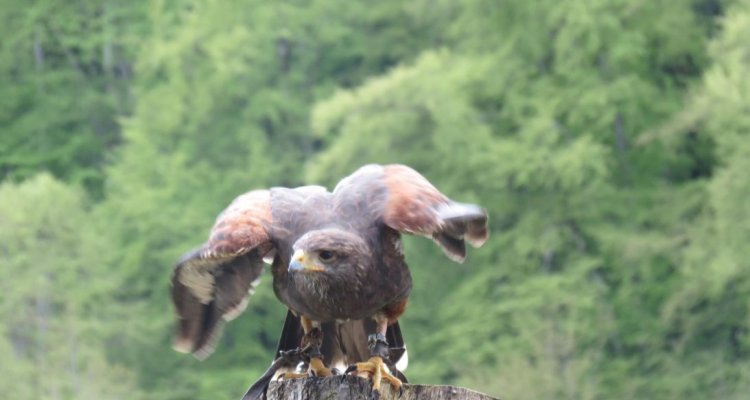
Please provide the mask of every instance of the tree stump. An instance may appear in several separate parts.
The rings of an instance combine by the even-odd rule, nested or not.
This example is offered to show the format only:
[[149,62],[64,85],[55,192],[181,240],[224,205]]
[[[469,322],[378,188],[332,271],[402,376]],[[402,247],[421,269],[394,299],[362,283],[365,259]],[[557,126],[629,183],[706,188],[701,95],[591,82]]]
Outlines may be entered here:
[[[271,382],[266,393],[266,400],[304,400],[308,399],[345,400],[371,400],[372,387],[370,381],[350,375],[343,375],[324,378],[315,378],[295,379]],[[384,381],[381,389],[380,400],[494,400],[498,399],[485,394],[468,389],[459,387],[439,385],[421,385],[403,384],[403,392],[400,396]]]

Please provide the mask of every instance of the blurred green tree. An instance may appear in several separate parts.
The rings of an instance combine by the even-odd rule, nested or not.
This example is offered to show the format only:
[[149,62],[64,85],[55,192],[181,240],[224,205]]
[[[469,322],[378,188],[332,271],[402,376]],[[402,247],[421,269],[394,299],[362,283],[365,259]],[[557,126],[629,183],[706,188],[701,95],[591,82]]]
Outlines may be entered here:
[[69,182],[82,184],[93,194],[101,197],[104,178],[103,167],[108,155],[120,141],[118,118],[129,113],[134,102],[132,94],[133,63],[137,42],[147,28],[143,23],[144,2],[121,3],[83,0],[72,2],[37,1],[22,7],[12,2],[3,2],[0,6],[0,29],[3,39],[0,44],[0,125],[4,128],[0,140],[0,179],[25,179],[45,170]]
[[462,384],[508,398],[743,398],[750,388],[747,249],[750,183],[748,48],[750,6],[746,0],[615,0],[606,2],[537,0],[387,1],[369,4],[332,0],[270,2],[253,0],[232,4],[204,0],[116,3],[83,1],[61,4],[38,0],[25,7],[1,4],[0,84],[0,267],[9,276],[0,299],[0,386],[21,381],[6,393],[15,398],[106,398],[111,397],[180,399],[236,397],[269,363],[284,313],[265,281],[243,317],[229,325],[216,354],[202,364],[169,349],[173,321],[168,288],[169,268],[181,253],[203,241],[215,215],[235,196],[250,188],[318,183],[330,185],[362,164],[398,162],[412,165],[454,199],[486,205],[491,215],[492,238],[482,250],[472,252],[466,266],[454,266],[427,240],[407,238],[406,249],[416,284],[403,324],[412,359],[408,374],[413,382]]
[[5,183],[0,186],[0,257],[4,278],[1,284],[0,309],[0,346],[3,350],[0,362],[0,386],[8,398],[99,399],[140,398],[142,394],[138,389],[134,374],[122,366],[109,362],[106,356],[107,313],[112,307],[102,307],[100,301],[108,298],[113,287],[108,272],[98,256],[107,249],[102,233],[93,229],[82,190],[72,189],[44,173],[21,184]]

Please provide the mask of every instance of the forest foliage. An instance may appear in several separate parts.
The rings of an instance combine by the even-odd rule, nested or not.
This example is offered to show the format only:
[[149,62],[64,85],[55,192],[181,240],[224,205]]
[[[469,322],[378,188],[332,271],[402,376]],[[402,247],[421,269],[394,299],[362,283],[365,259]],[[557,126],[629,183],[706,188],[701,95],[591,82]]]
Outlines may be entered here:
[[170,349],[174,317],[169,298],[169,278],[174,260],[204,239],[217,213],[235,196],[249,189],[317,183],[329,186],[364,163],[399,163],[413,166],[453,199],[484,205],[490,213],[491,239],[462,265],[453,265],[430,241],[408,237],[405,248],[416,284],[402,323],[411,358],[407,374],[413,382],[463,385],[508,399],[745,398],[750,391],[750,97],[750,2],[746,0],[542,0],[284,1],[248,0],[230,3],[208,0],[119,2],[83,0],[0,5],[0,311],[0,389],[13,399],[235,399],[269,365],[286,311],[271,292],[268,273],[244,315],[230,324],[214,355],[203,363]]

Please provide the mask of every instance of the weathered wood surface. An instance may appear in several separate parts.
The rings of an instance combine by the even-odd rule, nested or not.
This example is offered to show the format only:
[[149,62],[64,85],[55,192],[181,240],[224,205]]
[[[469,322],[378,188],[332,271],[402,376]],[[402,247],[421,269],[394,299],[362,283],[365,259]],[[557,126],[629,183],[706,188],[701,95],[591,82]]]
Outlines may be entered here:
[[[326,378],[310,378],[271,382],[266,393],[266,400],[304,400],[308,399],[345,400],[371,400],[371,385],[369,381],[354,376],[346,375]],[[451,386],[433,385],[419,385],[403,384],[403,393],[399,396],[398,392],[393,391],[389,385],[384,382],[379,399],[386,400],[497,400],[497,398],[465,388]]]

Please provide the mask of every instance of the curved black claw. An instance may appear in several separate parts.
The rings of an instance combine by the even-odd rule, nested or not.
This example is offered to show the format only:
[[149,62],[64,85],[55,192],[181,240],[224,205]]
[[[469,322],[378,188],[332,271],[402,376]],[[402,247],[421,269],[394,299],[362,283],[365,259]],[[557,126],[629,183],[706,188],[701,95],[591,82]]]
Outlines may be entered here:
[[[383,360],[391,371],[391,373],[403,383],[409,383],[406,377],[395,365],[388,357]],[[352,363],[343,373],[343,375],[347,375],[357,370],[357,365]],[[403,393],[403,388],[400,388],[400,392]]]
[[383,359],[384,362],[388,367],[393,375],[397,378],[403,383],[408,383],[408,381],[405,375],[396,367],[395,363],[391,362],[392,358],[387,358]]

